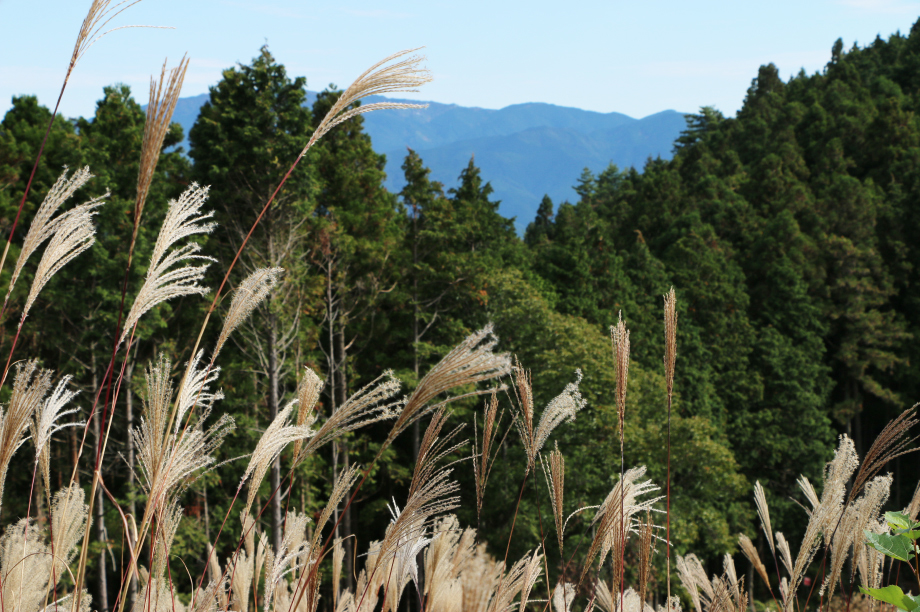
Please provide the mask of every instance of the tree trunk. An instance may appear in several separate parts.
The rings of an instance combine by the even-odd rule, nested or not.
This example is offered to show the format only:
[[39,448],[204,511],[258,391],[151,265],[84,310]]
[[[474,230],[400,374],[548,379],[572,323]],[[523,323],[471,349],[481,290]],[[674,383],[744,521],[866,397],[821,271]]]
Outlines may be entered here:
[[[99,612],[108,612],[105,548],[106,537],[105,530],[102,488],[98,487],[96,493],[95,508],[94,512],[96,525],[97,539],[101,546],[99,554],[98,580],[97,585],[98,594],[95,602],[98,607]],[[93,428],[97,449],[101,439],[100,411],[96,410],[93,415]],[[95,353],[91,353],[93,374],[92,381],[94,397],[98,392],[98,381],[96,375],[96,364]]]
[[[337,393],[339,406],[343,406],[347,398],[347,355],[345,345],[345,333],[344,324],[340,324],[336,337],[337,351],[339,357],[337,371],[338,376]],[[352,583],[353,569],[352,562],[353,556],[352,552],[353,538],[347,538],[344,543],[345,559],[346,587],[349,589],[353,588]],[[353,505],[345,508],[343,522],[343,529],[346,536],[352,535],[352,519]],[[344,469],[349,469],[349,452],[347,440],[343,439],[341,445],[341,451]]]
[[[271,423],[277,416],[279,411],[280,367],[277,342],[277,321],[274,313],[269,311],[268,324],[269,396],[269,417]],[[272,540],[274,551],[280,552],[283,537],[280,480],[280,456],[275,458],[270,471]]]
[[[128,493],[129,497],[128,510],[132,517],[137,518],[135,495],[135,453],[134,442],[131,432],[133,425],[133,400],[131,388],[131,384],[134,365],[133,359],[126,367],[124,383],[125,387],[127,440],[126,451],[128,470]],[[134,610],[137,593],[137,582],[136,575],[132,572],[130,579],[127,604],[128,609]]]

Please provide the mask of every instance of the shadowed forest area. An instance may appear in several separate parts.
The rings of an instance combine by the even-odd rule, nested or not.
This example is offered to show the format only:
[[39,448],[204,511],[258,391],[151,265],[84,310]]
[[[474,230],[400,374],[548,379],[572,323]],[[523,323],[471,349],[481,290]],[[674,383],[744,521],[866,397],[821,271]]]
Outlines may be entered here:
[[[522,237],[499,211],[488,180],[471,160],[452,185],[432,182],[422,157],[409,150],[402,165],[407,185],[399,194],[384,190],[384,157],[374,152],[359,115],[339,125],[305,155],[252,237],[230,285],[259,268],[284,268],[272,293],[222,350],[218,385],[226,397],[214,410],[232,415],[237,424],[218,452],[219,465],[187,490],[172,552],[199,575],[246,467],[246,456],[295,393],[305,365],[327,380],[316,411],[326,416],[388,370],[411,391],[425,373],[466,336],[492,322],[501,350],[532,371],[534,403],[541,408],[576,380],[587,405],[546,443],[565,454],[566,514],[601,501],[620,478],[620,444],[610,329],[621,314],[631,333],[624,464],[647,466],[649,479],[664,483],[666,411],[662,296],[675,287],[679,319],[672,436],[671,525],[675,554],[696,553],[711,572],[721,567],[723,553],[738,553],[738,534],[747,534],[763,556],[772,546],[761,533],[751,489],[760,481],[772,510],[773,527],[798,543],[806,529],[799,475],[818,483],[842,433],[851,436],[861,457],[887,422],[920,399],[920,79],[920,22],[908,33],[847,50],[835,42],[823,72],[782,81],[774,65],[760,67],[735,118],[708,107],[688,118],[671,160],[650,159],[642,170],[614,168],[574,178],[575,202],[543,201]],[[112,192],[97,214],[96,244],[52,279],[32,308],[17,351],[73,379],[84,417],[104,380],[119,311],[145,118],[136,92],[114,84],[105,89],[92,118],[56,118],[10,251],[13,257],[35,211],[63,168],[89,167],[95,177],[76,194],[78,202]],[[251,63],[225,70],[189,135],[190,150],[175,151],[183,130],[174,123],[164,142],[137,239],[127,302],[139,291],[169,201],[194,183],[210,187],[208,204],[218,226],[198,239],[202,254],[215,259],[205,284],[216,287],[259,211],[341,91],[331,86],[305,108],[306,79],[292,76],[263,48]],[[502,558],[522,491],[509,556],[515,560],[555,534],[544,477],[538,468],[521,489],[526,455],[512,423],[513,389],[497,394],[505,414],[498,424],[499,449],[479,517],[470,446],[452,451],[462,504],[456,511],[461,526],[477,526],[493,557]],[[145,368],[164,350],[181,376],[209,301],[188,295],[157,307],[138,324],[102,470],[119,506],[133,509],[143,501],[130,427],[137,425],[144,398]],[[258,521],[271,541],[279,542],[287,510],[299,510],[316,519],[330,495],[334,474],[371,463],[391,429],[376,423],[344,436],[297,467],[292,485],[282,480],[292,457],[288,448],[257,492],[263,503],[277,486],[282,490]],[[405,498],[426,423],[417,423],[386,449],[339,524],[345,547],[343,586],[352,586],[356,560],[392,518],[386,506]],[[32,96],[17,97],[0,124],[0,231],[8,235],[51,113]],[[118,589],[125,544],[120,516],[109,499],[99,496],[88,563],[93,592]],[[92,452],[76,457],[83,428],[69,428],[51,450],[51,487],[65,485],[76,460],[82,485],[92,480]],[[12,459],[0,523],[27,515],[33,460],[27,453]],[[906,507],[920,479],[917,455],[905,455],[886,467],[895,477],[885,510]],[[487,395],[454,401],[447,425],[481,434]],[[31,265],[11,295],[2,338],[13,337],[35,265]],[[572,517],[568,529],[573,548],[591,529],[590,514]],[[665,589],[664,558],[658,554],[650,589],[660,601]],[[37,481],[30,507],[45,521],[44,483]],[[547,565],[559,569],[566,565],[556,548],[546,545]],[[177,560],[169,566],[173,577],[187,572]],[[98,412],[88,435],[101,436]],[[771,598],[757,582],[756,599]],[[228,521],[238,526],[239,503]],[[417,612],[414,596],[402,604]]]

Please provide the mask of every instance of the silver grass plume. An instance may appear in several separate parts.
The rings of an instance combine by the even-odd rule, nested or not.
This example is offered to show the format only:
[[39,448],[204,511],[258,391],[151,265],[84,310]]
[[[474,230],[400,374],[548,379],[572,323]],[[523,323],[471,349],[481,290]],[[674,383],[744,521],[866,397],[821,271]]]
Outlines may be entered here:
[[157,513],[158,517],[154,538],[155,542],[153,560],[151,568],[151,578],[162,580],[166,573],[169,555],[175,535],[182,518],[183,508],[173,501],[163,510]]
[[520,599],[519,612],[525,612],[527,606],[530,602],[529,598],[531,590],[539,578],[542,570],[541,563],[543,556],[540,552],[540,547],[538,546],[524,568],[522,576],[522,586]]
[[266,549],[265,574],[263,604],[264,611],[269,612],[275,593],[284,581],[284,576],[294,571],[299,567],[298,563],[307,553],[305,538],[308,520],[307,515],[287,512],[281,548],[277,551],[273,551],[269,545]]
[[769,511],[769,507],[767,503],[764,490],[759,481],[755,481],[754,494],[755,503],[767,541],[772,553],[775,555],[775,548],[773,534],[771,526]]
[[651,512],[647,510],[645,521],[641,524],[640,529],[639,560],[639,599],[642,606],[645,606],[648,585],[652,574],[652,559],[654,552],[654,547],[655,539],[654,534],[655,526],[652,521]]
[[2,503],[5,480],[12,457],[25,441],[24,434],[31,424],[33,415],[40,409],[43,400],[51,386],[51,372],[47,370],[38,370],[38,360],[32,360],[17,364],[11,398],[6,410],[0,409],[0,506]]
[[[813,510],[820,504],[820,500],[812,484],[807,477],[801,474],[797,482],[801,490],[802,490]],[[811,511],[806,509],[806,512],[811,516]]]
[[261,268],[257,269],[245,279],[235,291],[213,354],[212,361],[217,357],[229,337],[251,314],[260,303],[265,300],[277,284],[284,272],[284,268],[276,267],[274,268]]
[[51,507],[52,521],[52,537],[55,560],[55,567],[53,571],[53,578],[60,579],[78,551],[77,545],[81,542],[85,530],[88,513],[84,490],[75,483],[58,491],[54,496]]
[[[651,480],[639,481],[646,473],[645,465],[627,470],[602,503],[592,522],[596,527],[595,534],[585,560],[585,564],[579,580],[579,584],[583,581],[591,567],[595,558],[600,555],[599,565],[603,565],[606,555],[612,550],[619,552],[625,545],[630,533],[636,532],[639,524],[635,516],[652,510],[653,505],[662,497],[638,499],[642,496],[659,490],[658,486],[653,484]],[[618,563],[620,558],[615,558],[613,562]],[[623,527],[621,539],[621,519]]]
[[595,589],[595,599],[597,606],[606,612],[616,612],[616,605],[613,599],[613,596],[607,584],[602,580],[598,580]]
[[579,385],[582,379],[582,371],[578,368],[575,372],[575,382],[567,384],[562,393],[550,401],[542,412],[540,420],[534,433],[532,446],[528,449],[530,469],[534,466],[538,455],[552,432],[557,426],[564,422],[573,422],[578,412],[586,406],[586,402],[580,394]]
[[209,385],[216,381],[221,371],[221,367],[199,367],[204,351],[200,350],[193,360],[189,368],[189,374],[183,379],[178,398],[178,406],[174,424],[174,433],[178,433],[183,424],[184,416],[194,407],[199,405],[201,414],[210,412],[214,402],[224,399],[223,391],[211,392]]
[[[883,553],[867,545],[865,538],[859,542],[856,552],[855,568],[859,575],[862,586],[866,588],[880,588],[882,582],[885,557]],[[889,528],[885,519],[870,521],[867,531],[877,534],[888,533]],[[879,607],[879,602],[873,598],[867,598],[869,612],[876,612]]]
[[95,241],[95,228],[92,221],[96,209],[101,205],[100,198],[79,206],[60,216],[58,222],[54,224],[54,231],[35,272],[33,281],[22,312],[20,326],[23,322],[41,290],[54,275],[65,265],[92,246]]
[[700,560],[692,553],[682,557],[677,555],[676,560],[677,571],[682,584],[690,596],[695,612],[703,612],[704,603],[707,610],[714,597],[714,591]]
[[310,549],[313,555],[319,554],[319,545],[322,538],[322,531],[328,521],[339,504],[357,480],[359,474],[357,465],[353,464],[341,472],[333,485],[333,488],[326,505],[316,521],[313,538],[310,544]]
[[[858,460],[853,442],[847,435],[841,435],[840,443],[834,457],[825,467],[824,488],[818,506],[814,508],[807,525],[805,535],[787,586],[787,592],[792,594],[796,592],[807,568],[818,549],[823,535],[827,537],[840,519],[846,494],[846,484],[858,466]],[[786,612],[791,612],[795,597],[785,597],[784,605]]]
[[572,583],[566,582],[556,585],[553,594],[553,599],[552,601],[555,612],[571,612],[571,605],[574,600],[575,594],[575,587]]
[[496,354],[492,352],[498,341],[491,324],[469,336],[453,349],[424,376],[408,399],[387,439],[387,444],[413,423],[427,414],[458,399],[488,393],[492,390],[476,390],[447,398],[434,405],[428,405],[435,397],[459,387],[493,379],[508,374],[512,368],[509,354]]
[[485,413],[481,450],[478,446],[478,438],[476,430],[476,420],[474,420],[473,452],[472,457],[475,487],[476,491],[477,517],[481,516],[481,512],[487,483],[493,466],[498,455],[497,448],[494,454],[492,448],[494,444],[496,431],[500,425],[503,414],[498,412],[498,402],[497,393],[493,392],[488,401]]
[[521,591],[524,583],[524,572],[529,563],[530,557],[529,554],[516,562],[506,573],[502,573],[500,580],[488,605],[487,612],[503,612],[512,607],[512,602],[517,594]]
[[138,3],[142,0],[121,0],[112,5],[112,0],[93,0],[89,10],[83,21],[73,50],[71,59],[65,79],[65,84],[75,66],[93,44],[108,34],[118,30],[130,28],[138,28],[173,29],[159,26],[135,25],[129,25],[105,29],[112,20],[127,9]]
[[76,413],[78,409],[74,407],[66,410],[65,407],[80,391],[68,391],[67,387],[73,376],[68,375],[62,378],[49,397],[45,399],[40,408],[34,412],[31,424],[31,435],[36,452],[36,463],[41,469],[46,491],[50,496],[50,442],[53,435],[66,428],[85,425],[82,421],[63,423],[59,422],[62,418]]
[[853,550],[853,564],[855,568],[857,550],[864,540],[864,532],[871,521],[877,520],[882,507],[888,499],[893,480],[891,474],[877,477],[867,483],[861,496],[847,506],[832,539],[831,552],[830,572],[821,588],[821,596],[828,588],[827,599],[829,605],[851,546]]
[[351,396],[327,418],[312,437],[304,444],[295,460],[295,465],[300,463],[319,448],[335,440],[346,433],[376,422],[396,417],[402,407],[402,401],[389,401],[399,390],[400,384],[391,370],[387,371]]
[[780,552],[780,557],[787,572],[791,575],[794,570],[794,565],[790,547],[788,542],[785,537],[781,532],[776,532],[776,545]]
[[131,431],[137,451],[141,485],[158,510],[169,505],[170,496],[175,497],[193,481],[197,472],[206,468],[214,463],[213,453],[233,427],[233,419],[225,414],[206,430],[202,424],[209,415],[209,410],[203,410],[195,424],[179,433],[172,432],[167,429],[172,393],[172,386],[169,378],[170,364],[168,358],[161,354],[156,363],[150,366],[146,372],[147,385],[140,425]]
[[51,574],[52,562],[50,551],[42,540],[40,531],[30,518],[24,518],[7,527],[0,542],[0,569],[3,575],[2,588],[2,598],[5,609],[23,612],[39,609]]
[[154,174],[180,93],[188,66],[188,60],[184,55],[178,67],[171,69],[167,78],[165,60],[161,70],[160,81],[155,81],[151,76],[148,102],[141,151],[140,165],[138,174],[134,212],[134,224],[131,243],[133,249],[140,225],[140,221]]
[[[314,132],[301,154],[301,156],[317,141],[335,126],[357,115],[384,109],[418,109],[427,108],[427,104],[413,104],[389,102],[373,103],[351,108],[354,103],[367,96],[391,93],[414,92],[422,85],[432,80],[430,73],[419,66],[424,57],[409,54],[419,49],[411,49],[398,52],[376,63],[363,73],[342,93]],[[400,58],[404,58],[397,62],[389,63]]]
[[93,176],[90,172],[88,166],[78,170],[68,178],[68,169],[65,165],[62,173],[48,192],[35,214],[25,238],[18,258],[12,274],[9,287],[4,302],[6,302],[27,260],[43,242],[51,238],[61,220],[66,214],[51,219],[57,209]]
[[561,555],[563,550],[564,532],[563,512],[564,490],[565,462],[564,457],[558,448],[558,442],[554,450],[550,452],[548,460],[544,460],[541,455],[541,462],[550,496],[550,500],[554,518],[560,552]]
[[[325,382],[310,367],[305,367],[305,372],[298,386],[297,394],[298,400],[298,414],[296,423],[298,427],[305,427],[310,426],[315,422],[316,418],[314,410]],[[303,445],[303,440],[299,439],[295,441],[293,452],[295,458],[299,456]]]
[[337,605],[339,597],[341,577],[342,573],[342,566],[345,552],[342,543],[342,538],[336,537],[333,544],[332,573],[332,586],[333,610]]
[[[436,521],[433,529],[432,540],[424,554],[425,572],[424,594],[430,610],[450,612],[454,604],[461,604],[466,595],[462,585],[462,572],[465,566],[475,554],[475,530],[469,529],[461,530],[456,516],[448,515]],[[461,605],[453,612],[460,612]]]
[[620,311],[618,323],[610,328],[611,336],[613,343],[616,372],[616,386],[615,393],[621,444],[623,443],[626,402],[630,347],[629,332],[626,328]]
[[198,266],[184,265],[178,268],[173,267],[194,260],[216,261],[212,258],[196,254],[202,248],[196,243],[189,243],[181,247],[172,249],[178,241],[194,235],[211,233],[216,223],[201,223],[213,216],[213,211],[204,214],[201,210],[208,196],[208,188],[202,188],[194,183],[177,199],[171,201],[152,254],[145,281],[127,316],[119,342],[122,342],[143,314],[162,302],[177,297],[189,295],[203,295],[209,290],[197,283],[204,278],[208,264]]
[[248,515],[262,480],[274,461],[290,443],[310,437],[314,433],[310,423],[304,426],[290,425],[289,420],[298,400],[294,400],[281,410],[260,438],[240,482],[240,487],[252,476],[249,486],[246,505],[242,513]]
[[762,561],[756,548],[750,538],[743,534],[739,534],[739,543],[741,550],[745,557],[749,560],[760,577],[769,587],[770,582],[766,568]]

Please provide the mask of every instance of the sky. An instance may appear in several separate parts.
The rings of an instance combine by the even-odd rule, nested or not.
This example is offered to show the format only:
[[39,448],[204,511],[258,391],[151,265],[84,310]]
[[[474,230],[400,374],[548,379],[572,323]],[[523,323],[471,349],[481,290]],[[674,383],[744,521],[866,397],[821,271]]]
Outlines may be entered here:
[[[802,69],[810,73],[823,70],[835,39],[842,38],[847,49],[899,31],[906,34],[920,15],[920,0],[594,0],[567,1],[443,0],[344,0],[322,3],[299,0],[143,0],[116,18],[111,25],[169,26],[175,29],[126,29],[113,32],[92,46],[76,68],[60,105],[64,116],[90,116],[105,84],[126,83],[141,102],[146,101],[150,76],[158,73],[165,58],[173,67],[185,52],[191,59],[182,96],[202,94],[219,80],[222,69],[251,61],[264,43],[292,76],[307,76],[309,90],[319,90],[331,83],[344,87],[374,62],[402,49],[425,46],[426,65],[436,79],[420,92],[402,97],[495,109],[518,103],[541,102],[601,112],[620,112],[638,118],[669,109],[690,113],[708,104],[731,116],[739,109],[760,64],[776,63],[784,80]],[[13,95],[34,94],[48,107],[55,102],[89,0],[0,0],[0,114],[8,109]]]

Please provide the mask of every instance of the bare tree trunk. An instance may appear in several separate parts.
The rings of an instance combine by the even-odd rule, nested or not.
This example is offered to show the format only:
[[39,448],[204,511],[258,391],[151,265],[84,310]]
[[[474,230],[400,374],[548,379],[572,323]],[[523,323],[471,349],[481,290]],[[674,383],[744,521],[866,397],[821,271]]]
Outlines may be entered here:
[[[337,372],[338,376],[337,393],[339,406],[344,405],[347,397],[347,366],[346,362],[347,356],[345,345],[345,333],[344,324],[340,324],[336,337],[337,350],[339,357]],[[353,563],[353,538],[349,538],[344,542],[345,558],[346,588],[352,589]],[[352,535],[352,515],[353,505],[346,506],[343,522],[343,528],[346,536]],[[349,452],[347,440],[343,439],[341,443],[344,467],[347,471],[349,465]]]
[[[132,517],[137,518],[135,495],[135,453],[134,442],[131,432],[133,425],[133,398],[131,388],[131,384],[134,365],[134,361],[130,360],[126,367],[124,383],[125,387],[126,409],[127,445],[126,451],[128,468],[128,493],[129,497],[128,508]],[[129,586],[127,606],[130,610],[134,609],[137,593],[137,582],[136,575],[132,572]]]
[[[102,490],[100,486],[96,491],[97,495],[95,502],[95,516],[97,539],[101,545],[99,556],[98,579],[97,585],[98,595],[97,603],[99,612],[108,612],[105,548],[106,539]],[[101,440],[100,410],[95,410],[93,416],[93,428],[97,449]],[[95,352],[91,353],[93,374],[92,381],[94,397],[98,392],[98,381],[96,375],[96,365]]]
[[[280,366],[278,356],[278,348],[277,323],[275,313],[270,311],[268,318],[268,338],[269,410],[270,422],[274,421],[279,411]],[[282,518],[280,480],[280,457],[276,457],[271,467],[270,476],[270,485],[272,493],[271,502],[271,518],[273,547],[275,551],[280,551],[283,537],[282,528]]]

